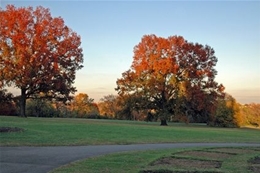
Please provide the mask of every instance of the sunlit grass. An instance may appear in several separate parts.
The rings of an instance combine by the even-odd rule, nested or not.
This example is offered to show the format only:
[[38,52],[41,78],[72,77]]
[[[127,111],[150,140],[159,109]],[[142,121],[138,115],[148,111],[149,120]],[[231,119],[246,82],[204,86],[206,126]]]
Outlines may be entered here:
[[163,150],[165,151],[157,150],[152,150],[154,151],[138,152],[128,152],[117,154],[112,154],[104,156],[96,157],[72,163],[57,169],[52,172],[55,173],[63,173],[78,172],[76,173],[85,172],[97,173],[106,172],[110,173],[114,172],[116,173],[123,172],[136,172],[134,173],[138,172],[143,166],[143,168],[151,162],[169,153],[169,150]]
[[61,145],[65,146],[72,145],[92,145],[115,144],[125,144],[148,143],[160,143],[195,142],[241,142],[260,143],[260,130],[252,129],[222,128],[214,128],[199,124],[191,125],[193,124],[185,125],[187,124],[169,123],[168,127],[159,126],[159,122],[154,122],[152,123],[132,121],[106,120],[72,119],[46,118],[30,118],[8,117],[0,116],[0,127],[16,127],[23,128],[25,132],[4,133],[0,133],[0,146],[54,146]]
[[[113,154],[91,158],[75,162],[61,167],[50,172],[55,173],[72,173],[89,172],[94,173],[107,172],[112,173],[116,172],[135,173],[147,171],[154,171],[165,170],[175,172],[195,172],[199,173],[208,172],[231,173],[250,173],[248,160],[260,155],[260,148],[252,148],[248,147],[238,148],[233,148],[231,149],[244,150],[250,150],[253,152],[239,152],[228,157],[227,158],[223,157],[218,159],[214,158],[208,158],[205,160],[211,161],[215,161],[217,160],[221,162],[221,166],[218,168],[201,168],[199,164],[195,168],[190,167],[188,163],[181,166],[183,167],[179,167],[175,165],[168,164],[156,165],[157,166],[152,165],[153,162],[162,158],[172,157],[175,155],[185,155],[185,151],[191,151],[214,152],[214,148],[201,148],[197,147],[197,148],[182,149],[152,150],[140,152],[129,152]],[[188,156],[183,158],[187,159],[196,160],[196,159],[201,160],[201,156]]]

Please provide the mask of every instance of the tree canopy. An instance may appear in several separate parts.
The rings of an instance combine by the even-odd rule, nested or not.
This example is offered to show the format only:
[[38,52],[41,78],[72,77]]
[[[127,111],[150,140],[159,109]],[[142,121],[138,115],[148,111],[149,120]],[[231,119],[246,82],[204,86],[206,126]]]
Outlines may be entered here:
[[211,111],[216,104],[217,97],[222,96],[224,88],[222,84],[218,84],[215,80],[217,73],[215,68],[217,61],[213,48],[207,45],[204,46],[198,43],[193,43],[189,42],[180,36],[171,36],[167,38],[158,37],[155,35],[144,35],[139,44],[134,47],[134,52],[133,61],[130,69],[123,73],[121,78],[117,80],[117,87],[116,89],[121,96],[134,94],[142,96],[142,100],[139,104],[144,108],[155,109],[162,121],[162,125],[166,125],[166,121],[172,114],[176,115],[181,113],[187,116],[191,114],[188,112],[195,112],[194,115],[202,114],[202,111],[206,112]]
[[100,99],[100,103],[99,101],[98,105],[100,112],[100,114],[106,116],[110,118],[115,118],[116,116],[116,115],[120,109],[119,106],[118,101],[119,103],[118,97],[115,95],[110,94],[108,95],[107,95]]
[[214,116],[210,123],[210,125],[216,126],[227,127],[240,127],[243,123],[245,121],[241,113],[240,107],[241,107],[231,95],[226,94],[224,99],[219,99],[218,101],[218,105]]
[[0,89],[0,115],[16,115],[16,109],[15,105],[14,98],[13,94],[9,92],[5,89]]
[[35,9],[31,7],[24,8],[26,7],[17,8],[12,5],[8,5],[5,10],[0,9],[0,87],[9,86],[14,86],[21,89],[21,115],[25,117],[25,107],[26,99],[35,94],[44,93],[49,97],[60,97],[64,99],[68,98],[69,94],[75,92],[76,88],[72,86],[75,79],[75,72],[81,68],[82,68],[83,58],[80,36],[65,25],[64,20],[60,17],[52,17],[49,10],[40,6]]
[[77,114],[77,117],[82,117],[93,114],[93,115],[97,115],[99,114],[99,110],[97,105],[98,104],[94,103],[94,99],[90,98],[89,97],[87,94],[83,93],[80,93],[76,95],[72,100],[69,107],[70,107],[70,110],[75,111],[73,112]]

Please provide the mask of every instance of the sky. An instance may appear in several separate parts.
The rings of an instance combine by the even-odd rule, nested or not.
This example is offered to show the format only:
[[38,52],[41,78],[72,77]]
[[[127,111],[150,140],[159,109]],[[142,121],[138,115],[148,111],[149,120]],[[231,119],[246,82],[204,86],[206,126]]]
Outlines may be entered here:
[[[62,17],[66,25],[82,37],[81,39],[84,57],[84,68],[78,71],[76,76],[75,85],[79,93],[86,93],[97,102],[104,96],[111,94],[116,94],[116,80],[121,77],[121,74],[130,68],[133,58],[133,49],[141,40],[144,35],[154,34],[160,37],[166,37],[177,35],[182,36],[190,42],[211,46],[215,50],[215,54],[218,59],[216,69],[219,73],[216,77],[216,81],[224,85],[227,93],[231,94],[239,103],[260,103],[260,1],[148,1],[76,1],[68,1],[64,0],[54,1],[47,0],[43,1],[38,0],[30,1],[18,0],[14,1],[10,0],[0,0],[1,8],[5,8],[7,4],[12,4],[17,7],[42,6],[49,9],[53,17]],[[9,91],[18,92],[11,88]]]

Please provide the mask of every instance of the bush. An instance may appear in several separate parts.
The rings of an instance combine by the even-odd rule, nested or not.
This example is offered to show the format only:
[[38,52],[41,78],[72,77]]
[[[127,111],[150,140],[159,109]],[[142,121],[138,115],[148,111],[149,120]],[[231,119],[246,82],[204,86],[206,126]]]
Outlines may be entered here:
[[26,108],[26,112],[28,116],[41,117],[57,117],[59,113],[49,101],[42,99],[30,99],[32,100],[28,100]]
[[3,89],[1,90],[0,91],[0,115],[17,115],[17,110],[16,103],[14,101],[14,97],[12,93],[8,93],[7,90]]

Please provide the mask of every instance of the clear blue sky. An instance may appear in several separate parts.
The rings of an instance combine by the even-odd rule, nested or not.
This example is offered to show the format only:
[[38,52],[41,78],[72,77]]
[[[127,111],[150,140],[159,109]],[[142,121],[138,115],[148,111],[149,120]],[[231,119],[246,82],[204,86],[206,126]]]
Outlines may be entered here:
[[46,1],[22,1],[0,0],[2,9],[8,4],[13,4],[16,6],[42,6],[50,9],[53,17],[61,16],[69,27],[80,35],[82,40],[82,47],[84,51],[84,68],[77,72],[77,76],[75,84],[79,92],[86,93],[97,102],[102,97],[109,94],[115,94],[116,80],[121,77],[121,73],[129,69],[132,61],[133,53],[133,47],[139,43],[143,35],[148,34],[154,34],[158,36],[165,37],[176,35],[180,35],[190,42],[197,42],[203,44],[207,44],[214,48],[218,59],[218,63],[216,67],[218,74],[216,79],[218,83],[223,83],[227,92],[237,99],[241,103],[260,102],[260,1],[195,1],[143,1],[139,2],[135,1]]

